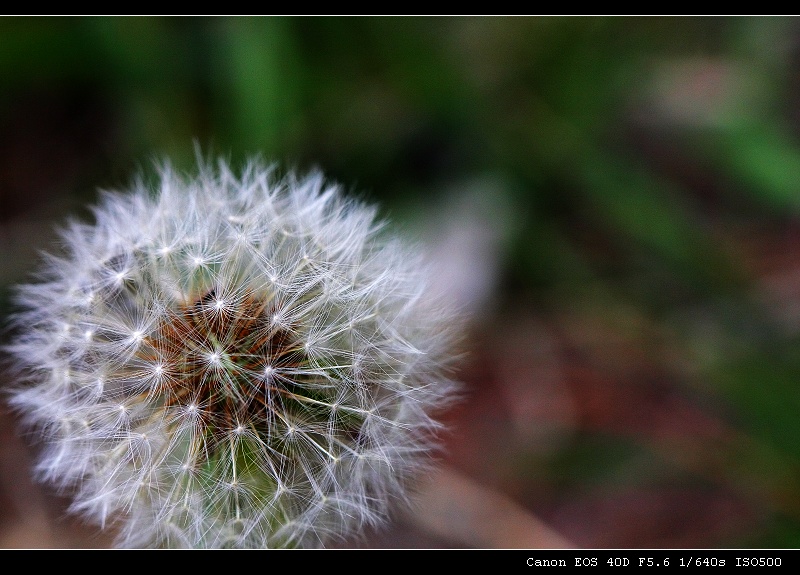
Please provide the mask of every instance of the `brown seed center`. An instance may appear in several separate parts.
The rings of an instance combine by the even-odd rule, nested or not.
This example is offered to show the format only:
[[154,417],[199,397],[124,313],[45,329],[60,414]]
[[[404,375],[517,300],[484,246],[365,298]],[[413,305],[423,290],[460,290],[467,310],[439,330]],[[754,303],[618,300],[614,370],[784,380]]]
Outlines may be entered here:
[[308,362],[301,345],[292,331],[273,322],[275,310],[262,300],[252,296],[228,301],[219,297],[214,289],[191,304],[172,312],[147,340],[145,361],[157,361],[161,375],[160,393],[166,407],[179,409],[188,416],[197,418],[204,425],[229,430],[239,428],[245,422],[265,425],[274,418],[270,415],[276,396],[292,394],[296,375],[289,375]]

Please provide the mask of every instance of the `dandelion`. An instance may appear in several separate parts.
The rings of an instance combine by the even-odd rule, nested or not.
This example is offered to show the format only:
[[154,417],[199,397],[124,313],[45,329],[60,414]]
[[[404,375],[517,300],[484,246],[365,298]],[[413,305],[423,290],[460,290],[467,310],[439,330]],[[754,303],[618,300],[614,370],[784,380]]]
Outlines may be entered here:
[[421,257],[402,241],[384,235],[373,208],[347,198],[319,174],[278,178],[273,170],[254,160],[237,176],[224,161],[215,169],[202,164],[196,177],[183,177],[164,167],[156,191],[139,182],[127,193],[105,193],[94,211],[94,225],[72,222],[62,231],[63,253],[47,256],[36,283],[19,287],[15,338],[10,347],[24,377],[11,391],[11,402],[45,441],[37,476],[75,494],[71,509],[104,526],[115,523],[121,547],[320,547],[383,521],[397,500],[405,500],[409,482],[426,466],[438,426],[434,415],[453,398],[454,385],[449,378],[456,329],[452,311],[431,299],[426,289],[429,273]]

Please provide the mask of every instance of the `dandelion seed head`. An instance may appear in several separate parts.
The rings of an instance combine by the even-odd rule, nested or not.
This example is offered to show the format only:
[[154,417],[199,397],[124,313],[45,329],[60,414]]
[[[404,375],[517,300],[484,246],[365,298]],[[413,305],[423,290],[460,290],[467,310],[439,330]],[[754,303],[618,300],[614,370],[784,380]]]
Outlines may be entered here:
[[15,340],[9,348],[22,368],[23,378],[12,390],[11,402],[47,443],[38,466],[39,478],[74,490],[73,509],[102,526],[116,524],[121,547],[318,547],[385,520],[395,502],[406,498],[406,486],[428,463],[435,444],[436,414],[453,399],[456,386],[450,379],[459,325],[454,310],[425,296],[430,275],[421,255],[398,239],[386,236],[371,207],[349,199],[319,174],[278,176],[255,160],[238,175],[223,161],[215,169],[202,164],[196,177],[181,177],[166,166],[154,191],[139,183],[126,192],[107,192],[94,210],[94,225],[70,224],[62,233],[64,252],[48,257],[40,272],[41,282],[19,287]]

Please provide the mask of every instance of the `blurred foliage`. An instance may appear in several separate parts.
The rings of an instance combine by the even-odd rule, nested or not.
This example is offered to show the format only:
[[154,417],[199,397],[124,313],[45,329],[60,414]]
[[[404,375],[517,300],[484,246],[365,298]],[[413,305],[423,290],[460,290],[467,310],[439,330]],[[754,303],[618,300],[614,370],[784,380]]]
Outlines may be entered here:
[[[179,168],[192,169],[196,141],[206,155],[222,154],[238,160],[254,152],[302,168],[318,166],[402,219],[447,218],[448,193],[484,186],[490,203],[507,206],[508,222],[495,222],[503,244],[493,311],[497,318],[534,314],[561,343],[568,374],[582,366],[602,372],[591,351],[608,352],[592,338],[622,337],[629,347],[611,350],[610,363],[644,355],[632,373],[608,377],[608,387],[639,380],[617,398],[635,421],[642,389],[661,386],[728,430],[720,436],[665,439],[638,425],[581,424],[553,454],[521,447],[516,455],[519,477],[529,477],[528,492],[516,494],[542,515],[593,484],[616,490],[632,477],[669,488],[685,483],[737,494],[758,518],[751,528],[697,541],[697,545],[800,547],[800,287],[791,288],[800,278],[800,91],[800,21],[790,18],[12,18],[0,18],[0,224],[6,228],[2,259],[17,259],[20,249],[43,248],[44,240],[20,240],[21,221],[44,220],[74,210],[95,196],[95,186],[118,187],[155,158],[170,157]],[[18,281],[30,266],[28,261],[0,268],[0,287]],[[573,373],[565,378],[580,404],[581,379]],[[696,460],[676,473],[675,461],[696,452]]]

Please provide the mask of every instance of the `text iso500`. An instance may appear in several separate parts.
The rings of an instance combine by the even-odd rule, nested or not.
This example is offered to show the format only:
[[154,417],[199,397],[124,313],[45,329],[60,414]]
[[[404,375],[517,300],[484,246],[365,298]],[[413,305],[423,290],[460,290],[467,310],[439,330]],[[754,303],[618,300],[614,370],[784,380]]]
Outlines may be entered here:
[[768,566],[773,567],[781,566],[781,557],[736,557],[736,566],[752,567],[753,566],[764,567]]

